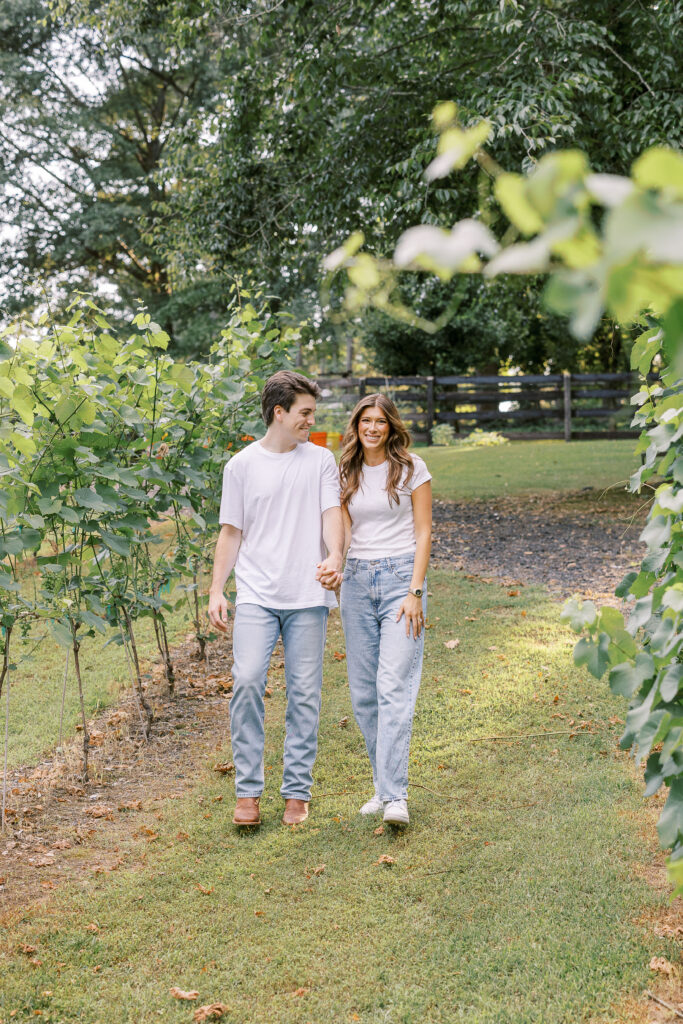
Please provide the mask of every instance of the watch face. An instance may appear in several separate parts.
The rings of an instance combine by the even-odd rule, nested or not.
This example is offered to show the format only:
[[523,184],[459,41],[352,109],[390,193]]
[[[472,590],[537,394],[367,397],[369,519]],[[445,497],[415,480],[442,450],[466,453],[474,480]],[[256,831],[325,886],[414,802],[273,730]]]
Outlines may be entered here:
[[423,593],[422,589],[416,589],[411,592],[417,597],[421,597]]

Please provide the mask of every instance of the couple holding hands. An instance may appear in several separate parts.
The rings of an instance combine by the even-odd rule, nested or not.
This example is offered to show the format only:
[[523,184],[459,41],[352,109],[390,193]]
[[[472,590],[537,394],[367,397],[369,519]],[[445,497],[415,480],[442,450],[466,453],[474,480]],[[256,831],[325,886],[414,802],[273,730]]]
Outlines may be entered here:
[[392,401],[380,394],[367,395],[355,406],[345,435],[338,469],[332,452],[308,442],[321,389],[310,379],[291,371],[279,371],[266,382],[261,398],[266,434],[236,454],[225,466],[209,611],[211,625],[226,632],[228,609],[223,591],[231,570],[235,569],[236,597],[233,629],[233,695],[230,706],[232,752],[236,776],[235,826],[255,826],[261,823],[259,802],[264,786],[264,697],[270,659],[279,635],[283,640],[287,700],[282,793],[285,803],[283,822],[294,826],[307,819],[321,703],[323,655],[328,614],[340,599],[350,694],[354,715],[364,737],[372,769],[374,794],[360,809],[360,814],[383,814],[384,822],[407,826],[408,759],[414,709],[421,676],[426,605],[425,578],[431,543],[431,477],[423,460],[408,452],[409,436]]

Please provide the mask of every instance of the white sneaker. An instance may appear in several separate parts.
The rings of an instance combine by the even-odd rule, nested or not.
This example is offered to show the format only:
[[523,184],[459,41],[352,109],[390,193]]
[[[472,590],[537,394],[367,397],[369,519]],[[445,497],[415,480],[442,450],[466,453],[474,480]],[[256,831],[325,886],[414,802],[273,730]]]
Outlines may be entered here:
[[373,797],[360,808],[360,815],[372,815],[380,813],[384,807],[384,803],[378,796],[376,792]]
[[407,802],[405,799],[389,801],[384,812],[383,820],[386,823],[398,825],[409,825],[409,816]]

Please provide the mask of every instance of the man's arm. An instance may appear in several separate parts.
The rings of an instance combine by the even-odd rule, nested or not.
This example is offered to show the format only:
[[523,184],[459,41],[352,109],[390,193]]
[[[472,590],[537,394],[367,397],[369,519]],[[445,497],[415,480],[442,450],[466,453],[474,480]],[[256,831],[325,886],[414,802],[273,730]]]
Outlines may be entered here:
[[212,625],[223,632],[227,632],[228,612],[228,604],[223,592],[227,580],[234,567],[242,538],[242,531],[236,527],[224,524],[221,528],[216,547],[212,581],[209,593],[209,618]]
[[323,538],[328,554],[326,559],[317,565],[316,577],[326,589],[333,590],[339,585],[343,558],[344,536],[344,527],[341,510],[339,506],[327,508],[322,514],[322,528]]

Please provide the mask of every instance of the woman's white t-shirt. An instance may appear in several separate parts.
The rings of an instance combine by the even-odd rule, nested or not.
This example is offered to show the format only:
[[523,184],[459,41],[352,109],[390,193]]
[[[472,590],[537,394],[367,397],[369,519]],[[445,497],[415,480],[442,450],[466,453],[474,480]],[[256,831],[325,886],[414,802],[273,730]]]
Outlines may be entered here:
[[351,532],[351,542],[347,557],[363,559],[374,559],[414,553],[416,549],[413,509],[411,495],[414,490],[432,478],[423,459],[411,453],[414,468],[412,478],[406,483],[407,469],[397,490],[399,502],[394,501],[390,506],[386,485],[389,462],[385,461],[377,466],[363,465],[359,487],[349,503],[348,509],[352,521]]

